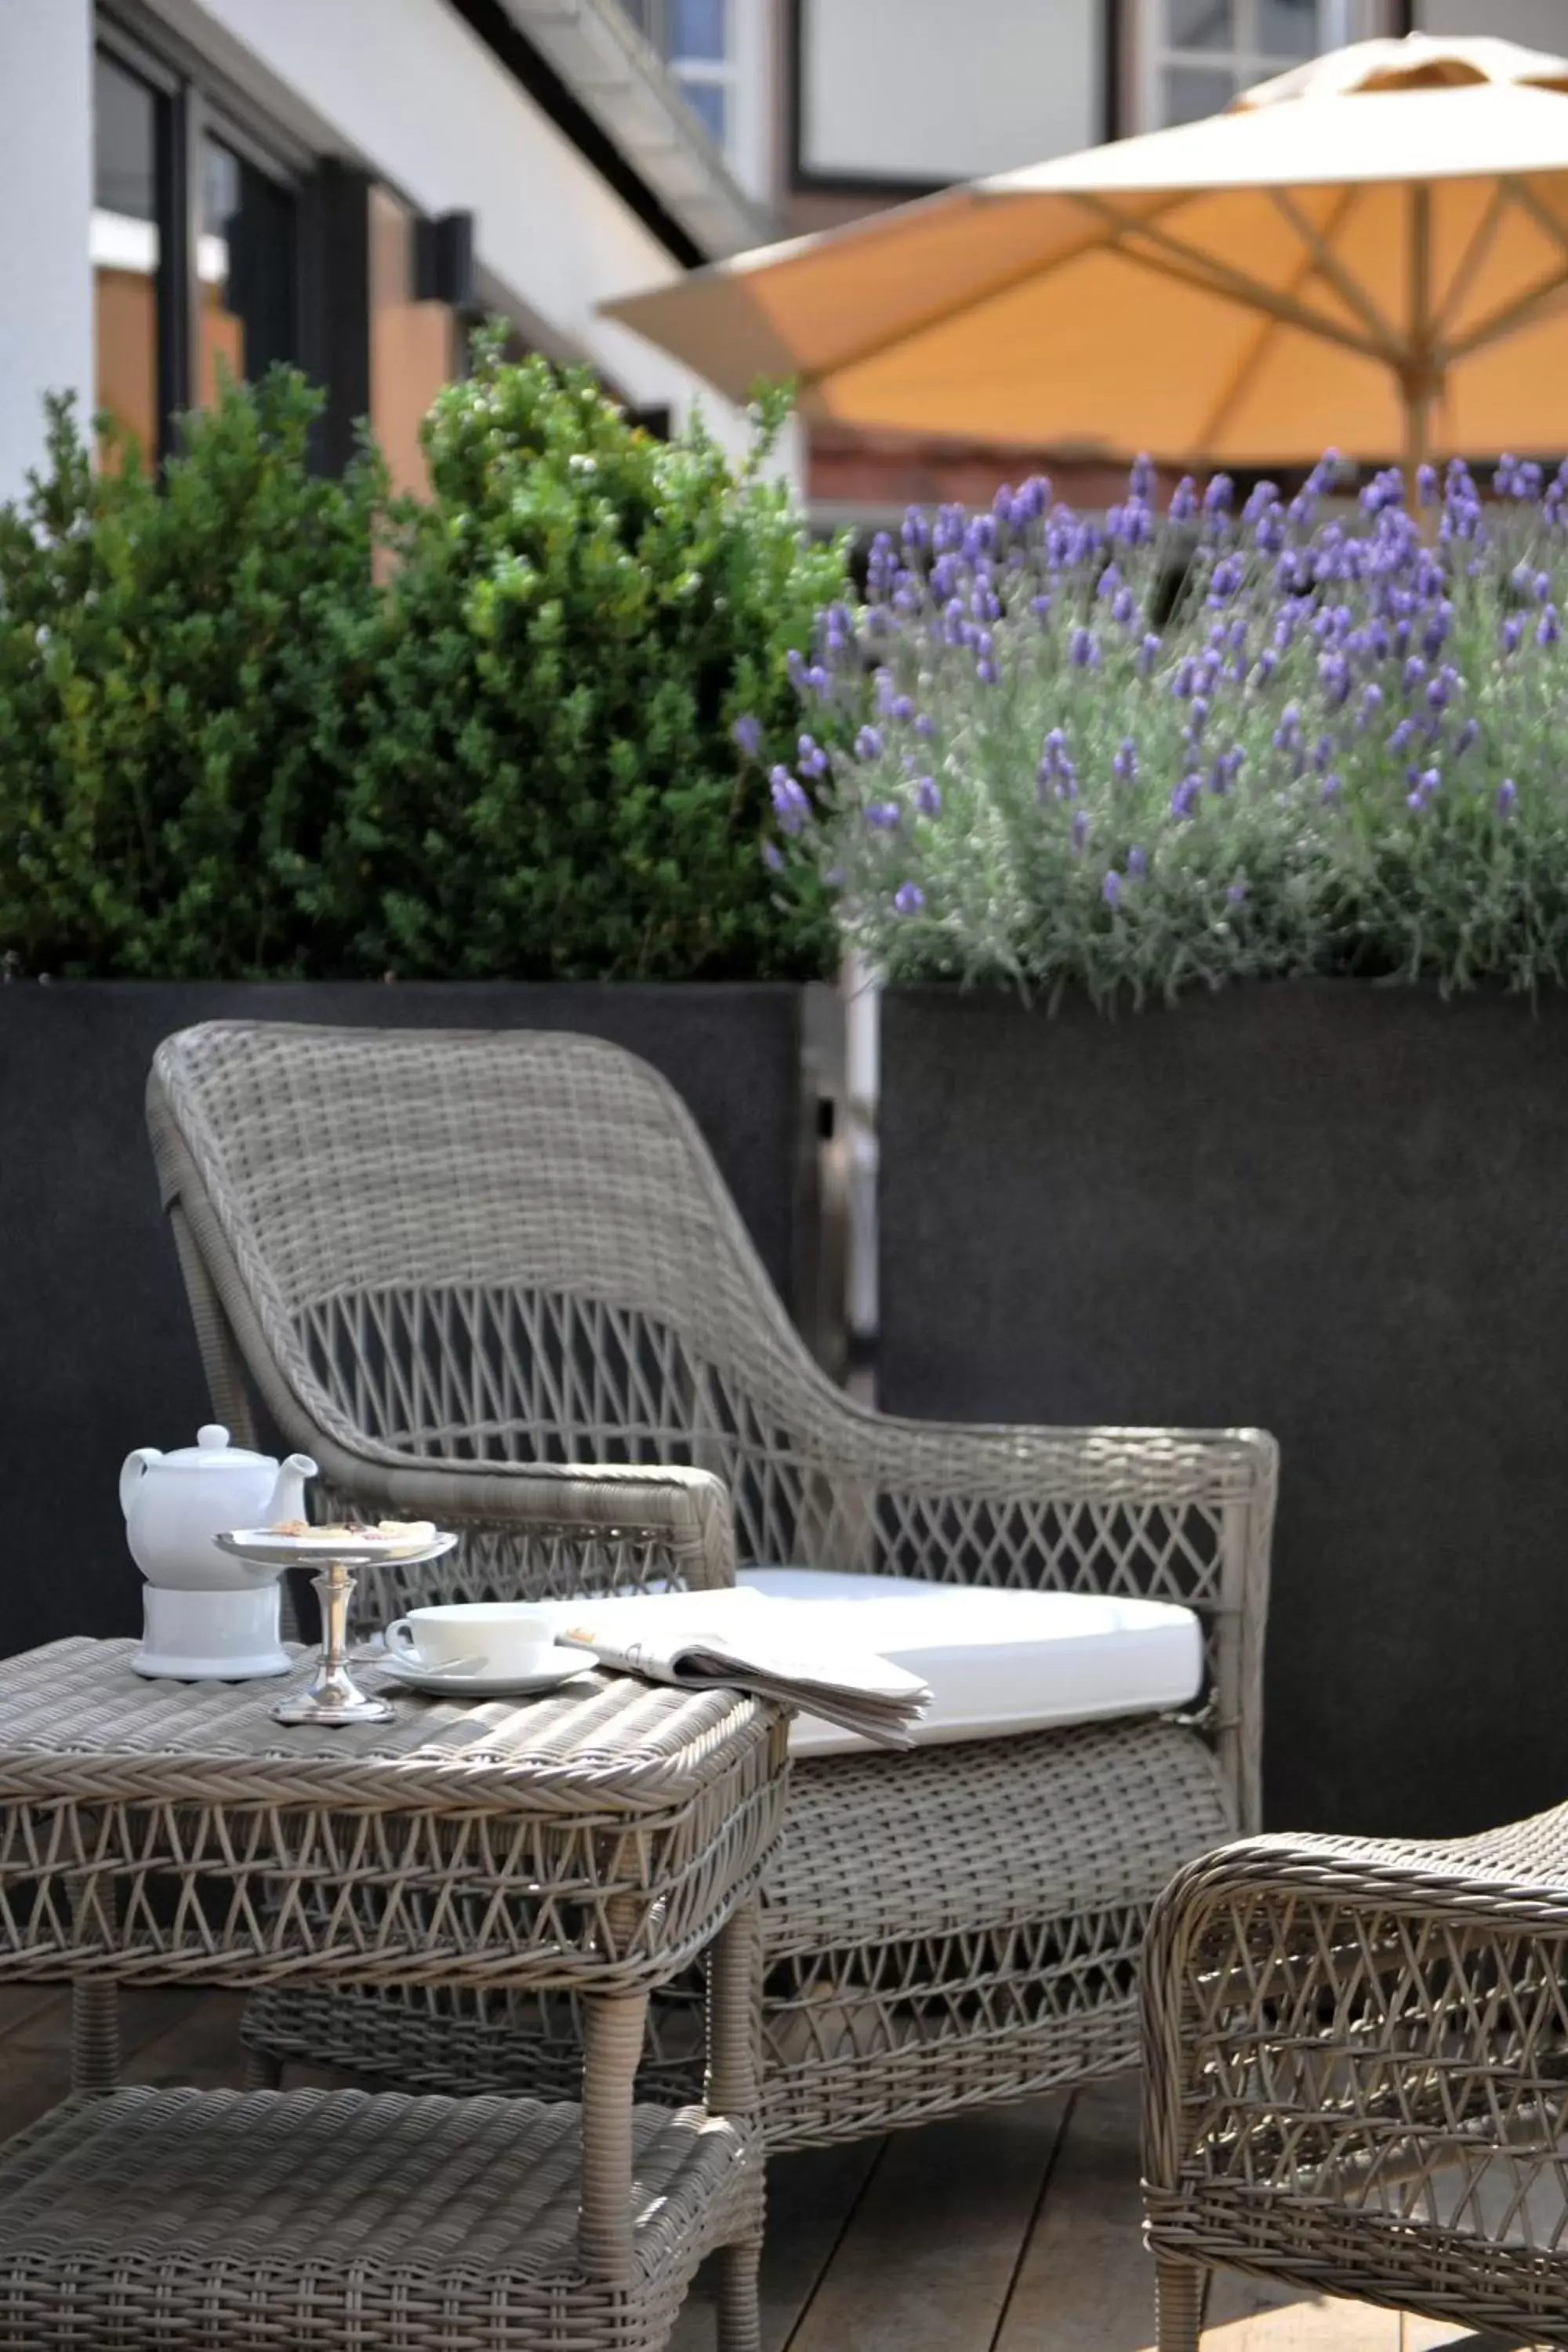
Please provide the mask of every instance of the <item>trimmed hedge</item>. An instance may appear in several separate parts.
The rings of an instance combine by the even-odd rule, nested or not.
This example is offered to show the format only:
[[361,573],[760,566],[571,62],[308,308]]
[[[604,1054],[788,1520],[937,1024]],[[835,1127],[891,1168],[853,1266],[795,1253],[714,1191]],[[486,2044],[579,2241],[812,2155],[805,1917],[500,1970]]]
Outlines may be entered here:
[[312,472],[309,446],[320,396],[285,370],[186,420],[181,455],[155,479],[128,449],[97,472],[68,403],[50,403],[47,462],[24,502],[0,511],[0,950],[10,970],[67,976],[780,978],[826,969],[833,936],[824,900],[782,897],[760,854],[768,814],[763,775],[733,732],[785,756],[795,731],[787,658],[844,579],[841,551],[810,544],[784,488],[763,478],[783,406],[763,406],[751,459],[737,472],[699,425],[670,445],[635,428],[583,371],[559,379],[542,360],[509,366],[481,340],[471,377],[442,393],[425,430],[434,495],[426,505],[394,500],[372,442],[341,479]]

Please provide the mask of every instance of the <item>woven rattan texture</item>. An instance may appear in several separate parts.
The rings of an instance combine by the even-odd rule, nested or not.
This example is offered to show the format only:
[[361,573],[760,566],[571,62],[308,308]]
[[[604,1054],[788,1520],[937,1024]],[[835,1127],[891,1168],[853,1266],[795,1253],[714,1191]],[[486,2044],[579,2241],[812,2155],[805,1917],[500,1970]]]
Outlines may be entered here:
[[733,2120],[642,2107],[633,2115],[631,2274],[618,2284],[595,2278],[578,2257],[582,2122],[578,2109],[496,2098],[468,2102],[315,2091],[251,2095],[133,2089],[68,2102],[0,2151],[0,2345],[7,2352],[476,2352],[549,2346],[552,2352],[653,2352],[666,2342],[692,2271],[713,2247],[760,2232],[762,2182],[754,2134]]
[[[1258,1433],[973,1428],[899,1421],[858,1408],[819,1373],[782,1310],[685,1108],[658,1076],[612,1045],[567,1034],[406,1034],[210,1024],[164,1043],[149,1089],[149,1119],[219,1417],[244,1427],[246,1381],[356,1509],[416,1508],[464,1533],[452,1560],[365,1592],[367,1615],[397,1613],[410,1600],[730,1579],[736,1556],[968,1582],[1173,1598],[1197,1610],[1208,1638],[1207,1728],[1231,1796],[1225,1811],[1197,1734],[1169,1799],[1121,1762],[1124,1727],[1082,1741],[1085,1769],[1053,1812],[1017,1743],[951,1748],[912,1779],[890,1758],[843,1769],[833,1820],[834,1885],[816,1953],[771,1940],[801,1900],[786,1876],[767,1884],[771,2119],[784,2138],[841,2137],[1127,2062],[1133,2046],[1127,1980],[1151,1892],[1147,1851],[1175,1862],[1257,1814],[1262,1645],[1276,1450]],[[1094,1856],[1124,1839],[1126,1854],[1071,1895],[1054,1831],[1047,1856],[1018,1818],[1025,1806],[1081,1824]],[[358,2002],[311,2054],[348,2064],[368,2063],[412,2013],[406,2002],[371,2029]],[[250,2026],[283,2049],[328,2016],[319,2001],[292,2023],[278,1993]],[[671,2087],[685,2080],[690,2021],[678,2008],[655,2029]],[[942,1926],[925,1927],[930,1888],[947,1876],[966,1893]],[[434,2035],[420,2029],[419,2077],[439,2081]],[[921,1819],[906,1829],[903,1790],[920,1788]],[[548,2042],[533,2045],[542,2081],[554,2079]],[[1047,1752],[1068,1775],[1077,1738]],[[816,1864],[792,1835],[803,1882]]]
[[1156,1911],[1143,1987],[1148,2075],[1145,2170],[1151,2236],[1168,2276],[1162,2300],[1161,2352],[1193,2352],[1198,2306],[1180,2273],[1226,2263],[1532,2341],[1568,2345],[1568,1807],[1479,1838],[1436,1844],[1267,1838],[1229,1848],[1184,1871]]
[[[1187,1731],[1151,1721],[890,1759],[825,1759],[795,1766],[784,1838],[764,1876],[763,1919],[767,1952],[763,2113],[773,2143],[856,2136],[862,2126],[866,2074],[874,2067],[886,2119],[902,2125],[952,2110],[1126,2068],[1138,2057],[1137,1964],[1151,1903],[1192,1848],[1227,1834],[1226,1796],[1211,1753]],[[351,2025],[345,2000],[296,1990],[259,1998],[247,2021],[247,2040],[301,2060],[352,2041],[358,2067],[418,2087],[572,2092],[580,2022],[571,2003],[497,1990],[461,1992],[432,1986],[359,2003]],[[703,1987],[696,1972],[660,1994],[639,2082],[645,2096],[677,2103],[700,2090]],[[869,1816],[881,1832],[874,1853],[864,1824]]]
[[268,1711],[277,1687],[146,1683],[128,1667],[132,1643],[69,1641],[0,1664],[0,1972],[258,1983],[307,1974],[327,1980],[483,1985],[497,1979],[629,1990],[669,1978],[709,1940],[776,1838],[783,1803],[784,1726],[769,1709],[732,1693],[683,1694],[599,1674],[543,1700],[459,1706],[399,1694],[394,1724],[314,1733],[278,1727]]

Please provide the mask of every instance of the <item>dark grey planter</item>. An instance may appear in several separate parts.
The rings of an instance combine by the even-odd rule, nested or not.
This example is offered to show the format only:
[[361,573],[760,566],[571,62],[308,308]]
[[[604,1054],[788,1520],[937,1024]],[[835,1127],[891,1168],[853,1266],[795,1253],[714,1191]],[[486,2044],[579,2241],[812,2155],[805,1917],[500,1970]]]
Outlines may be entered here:
[[229,1017],[375,1025],[574,1028],[622,1043],[664,1072],[691,1107],[784,1301],[814,1306],[816,1106],[803,1049],[806,991],[790,986],[650,986],[326,983],[16,983],[0,989],[0,1095],[6,1128],[0,1164],[0,1243],[6,1276],[0,1344],[0,1419],[6,1474],[6,1551],[0,1643],[7,1653],[75,1631],[102,1634],[139,1631],[141,1581],[126,1552],[115,1490],[119,1465],[132,1445],[188,1444],[208,1409],[171,1241],[163,1223],[143,1124],[142,1095],[153,1050],[167,1033],[202,1019]]
[[880,1400],[895,1412],[1006,1420],[1264,1425],[1280,1439],[1283,1465],[1267,1669],[1266,1804],[1273,1824],[1392,1833],[1459,1832],[1568,1796],[1568,995],[1521,1001],[1330,983],[1247,987],[1108,1021],[1078,1002],[1053,1016],[981,992],[895,991],[883,1007]]

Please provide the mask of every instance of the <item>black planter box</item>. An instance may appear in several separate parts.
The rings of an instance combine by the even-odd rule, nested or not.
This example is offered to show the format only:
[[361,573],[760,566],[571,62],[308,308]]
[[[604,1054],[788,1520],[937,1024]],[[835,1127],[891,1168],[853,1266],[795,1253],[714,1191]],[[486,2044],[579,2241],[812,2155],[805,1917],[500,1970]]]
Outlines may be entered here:
[[1568,995],[1522,1001],[1326,983],[1258,985],[1108,1020],[1076,1002],[1053,1016],[984,992],[894,991],[882,1008],[880,1401],[893,1412],[993,1420],[1265,1426],[1281,1441],[1283,1465],[1267,1665],[1265,1797],[1272,1825],[1384,1833],[1459,1833],[1568,1797]]
[[802,1056],[806,991],[790,986],[287,983],[15,983],[0,988],[0,1093],[5,1125],[0,1160],[0,1259],[5,1276],[0,1338],[0,1421],[7,1495],[0,1646],[7,1653],[70,1633],[139,1632],[141,1580],[126,1551],[115,1487],[120,1464],[132,1446],[188,1444],[209,1410],[172,1244],[162,1217],[143,1119],[143,1090],[153,1049],[166,1034],[203,1019],[237,1018],[388,1026],[575,1029],[619,1042],[663,1071],[691,1108],[785,1304],[811,1303],[816,1112]]

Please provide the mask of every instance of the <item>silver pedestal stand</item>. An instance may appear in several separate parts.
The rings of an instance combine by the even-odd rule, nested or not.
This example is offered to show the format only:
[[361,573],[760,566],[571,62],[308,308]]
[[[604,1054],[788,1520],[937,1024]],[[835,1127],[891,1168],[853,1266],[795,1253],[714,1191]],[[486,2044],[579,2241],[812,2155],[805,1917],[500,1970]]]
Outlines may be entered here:
[[269,1710],[275,1719],[285,1725],[328,1727],[391,1721],[396,1712],[388,1700],[362,1692],[348,1669],[347,1607],[356,1583],[355,1570],[386,1561],[412,1567],[442,1556],[454,1547],[458,1537],[447,1532],[415,1549],[399,1547],[395,1539],[345,1539],[324,1557],[323,1544],[256,1530],[217,1535],[216,1543],[249,1568],[276,1575],[291,1567],[310,1567],[321,1605],[323,1642],[309,1688],[282,1696]]

